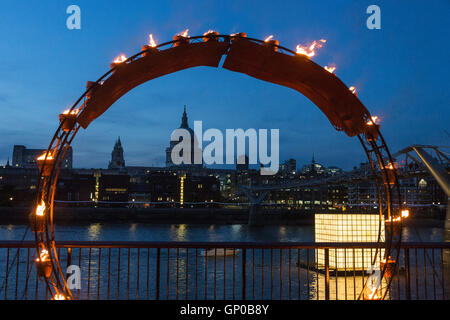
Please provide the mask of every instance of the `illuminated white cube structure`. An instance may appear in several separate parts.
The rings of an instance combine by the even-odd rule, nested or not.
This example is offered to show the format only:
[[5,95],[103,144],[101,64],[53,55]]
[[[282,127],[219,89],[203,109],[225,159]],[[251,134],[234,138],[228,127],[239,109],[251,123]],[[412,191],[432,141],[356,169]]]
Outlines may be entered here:
[[[379,214],[369,214],[333,213],[331,214],[315,214],[315,242],[339,243],[346,242],[357,243],[385,241],[385,226],[383,217],[380,225]],[[339,271],[368,270],[376,253],[376,249],[352,249],[329,249],[329,269]],[[325,253],[324,249],[316,249],[316,264],[318,269],[324,269],[325,265]],[[384,256],[384,248],[378,251],[375,263],[376,268],[379,268],[380,261]],[[378,240],[380,227],[381,227],[381,238]]]

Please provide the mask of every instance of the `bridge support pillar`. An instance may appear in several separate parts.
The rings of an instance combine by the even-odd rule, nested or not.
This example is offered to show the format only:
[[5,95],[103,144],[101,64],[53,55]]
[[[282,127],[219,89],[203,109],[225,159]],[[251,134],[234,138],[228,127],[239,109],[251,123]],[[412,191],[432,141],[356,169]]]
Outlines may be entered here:
[[250,206],[248,222],[249,227],[250,226],[260,226],[264,225],[264,217],[262,211],[261,213],[261,208],[260,204],[254,203],[253,202]]
[[262,226],[264,223],[264,218],[263,214],[261,210],[261,204],[268,192],[268,191],[257,192],[257,193],[253,192],[248,188],[243,188],[242,192],[246,195],[250,202],[250,206],[248,220],[248,225],[251,226]]

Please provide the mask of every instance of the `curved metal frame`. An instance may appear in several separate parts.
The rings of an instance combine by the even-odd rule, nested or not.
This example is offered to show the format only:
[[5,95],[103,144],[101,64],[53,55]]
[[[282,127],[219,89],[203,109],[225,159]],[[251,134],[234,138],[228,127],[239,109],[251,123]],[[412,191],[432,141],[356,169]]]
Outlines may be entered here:
[[[52,270],[51,276],[45,279],[51,297],[61,294],[67,299],[75,299],[66,283],[65,274],[62,270],[55,244],[55,233],[53,221],[54,199],[58,179],[64,157],[67,151],[81,126],[76,122],[71,131],[63,131],[64,122],[68,120],[63,118],[48,147],[43,166],[50,165],[50,175],[44,175],[41,169],[37,188],[38,192],[36,204],[44,203],[46,208],[44,212],[45,224],[45,230],[35,232],[36,248],[38,255],[42,247],[47,248]],[[370,163],[377,190],[379,211],[379,226],[381,226],[383,216],[389,219],[400,216],[401,207],[400,190],[396,170],[392,170],[394,177],[393,185],[389,183],[388,163],[395,164],[377,125],[376,127],[378,137],[375,141],[364,138],[361,133],[358,137]],[[385,240],[385,251],[384,258],[387,259],[395,256],[395,264],[397,264],[401,239],[401,220],[399,220],[400,228],[394,228],[394,223],[389,223],[388,234]],[[248,40],[261,43],[265,41],[238,35],[214,35],[215,38],[230,42],[232,38],[244,37]],[[386,286],[378,289],[380,298],[384,299],[387,293],[393,278],[393,274],[389,279]],[[70,112],[74,110],[94,86],[90,86],[72,106]],[[94,84],[99,84],[112,74],[118,66],[112,68],[97,80]],[[127,63],[134,60],[153,48],[149,48],[134,55],[122,63]],[[156,48],[168,46],[183,40],[183,38],[159,44]],[[290,54],[296,55],[298,53],[277,44],[272,45]],[[368,283],[367,279],[359,298],[364,298],[365,292]],[[206,38],[202,36],[189,37],[190,41]],[[381,271],[382,280],[388,265],[386,263]],[[373,259],[372,266],[377,260],[378,248]],[[80,113],[86,105],[85,101],[78,109]],[[48,154],[54,158],[53,163],[47,160]],[[394,210],[393,199],[398,203],[397,210]],[[379,228],[378,242],[381,240],[381,228]],[[384,185],[385,202],[383,202],[383,189],[380,185]],[[34,214],[35,224],[37,219]],[[392,198],[394,192],[396,197]]]

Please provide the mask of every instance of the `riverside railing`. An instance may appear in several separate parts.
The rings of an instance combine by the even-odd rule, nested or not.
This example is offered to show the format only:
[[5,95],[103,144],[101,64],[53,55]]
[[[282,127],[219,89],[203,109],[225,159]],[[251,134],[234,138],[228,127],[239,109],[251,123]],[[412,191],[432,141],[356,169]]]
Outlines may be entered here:
[[[369,274],[365,272],[378,245],[374,243],[295,243],[201,242],[57,242],[62,268],[74,265],[80,268],[81,289],[72,289],[74,297],[80,299],[150,299],[154,300],[175,299],[210,299],[231,300],[235,299],[342,300],[358,299]],[[402,243],[396,274],[386,298],[394,300],[405,299],[435,300],[448,299],[448,286],[450,255],[450,243]],[[0,299],[49,299],[44,280],[37,278],[34,262],[36,257],[34,242],[0,241]],[[339,250],[344,251],[344,267],[336,270],[328,257],[337,257]],[[358,255],[358,251],[361,255],[363,268],[359,269],[346,262],[347,257]],[[316,264],[318,249],[326,255],[325,264],[320,267]]]

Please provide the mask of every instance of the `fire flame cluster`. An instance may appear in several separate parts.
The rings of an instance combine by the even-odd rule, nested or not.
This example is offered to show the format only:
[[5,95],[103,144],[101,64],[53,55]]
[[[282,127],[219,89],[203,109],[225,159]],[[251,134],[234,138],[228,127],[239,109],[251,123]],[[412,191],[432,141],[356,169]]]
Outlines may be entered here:
[[122,54],[123,55],[118,56],[113,62],[117,64],[119,64],[124,62],[128,59],[127,58],[126,56]]
[[48,261],[49,259],[49,254],[47,249],[42,249],[40,252],[40,254],[38,258],[36,258],[36,262],[41,262]]
[[316,53],[315,52],[316,48],[321,48],[326,41],[325,39],[322,39],[318,41],[313,41],[313,43],[311,45],[307,46],[303,46],[300,44],[297,45],[296,49],[296,53],[298,54],[307,56],[309,58],[314,57]]
[[392,163],[388,163],[386,167],[385,165],[385,169],[392,170],[396,169],[395,168],[393,164]]
[[75,109],[71,111],[69,110],[71,109],[67,109],[62,113],[65,115],[77,115],[79,113],[79,109]]
[[153,38],[153,35],[151,34],[149,34],[149,40],[148,45],[151,47],[156,47],[157,45]]
[[43,160],[47,159],[48,160],[53,160],[53,156],[49,153],[44,153],[44,154],[37,158],[37,160]]
[[42,201],[40,205],[37,206],[36,211],[36,216],[43,216],[45,211],[46,207],[45,203]]
[[[301,44],[296,45],[296,52],[298,55],[302,55],[310,58],[316,55],[316,50],[323,47],[327,41],[325,39],[315,40],[310,44],[304,46]],[[123,63],[127,60],[126,56],[122,54],[116,58],[113,62],[117,64]],[[157,45],[154,39],[152,34],[149,34],[148,46],[152,47],[156,47]],[[329,66],[325,66],[324,69],[329,72],[333,74],[336,70],[336,66],[331,65]],[[177,34],[177,36],[188,38],[189,29],[187,29]],[[354,86],[350,86],[349,89],[352,93],[356,95],[356,89]],[[202,35],[207,36],[208,34],[215,33],[215,31],[210,29]],[[274,36],[270,35],[271,36],[266,37],[264,41],[268,42],[272,40]],[[231,34],[231,36],[238,35],[236,34]],[[367,123],[370,125],[371,123]]]
[[177,36],[188,37],[188,35],[189,29],[186,29],[186,30],[177,34]]
[[375,125],[379,123],[379,119],[378,116],[373,116],[367,121],[367,125],[372,125],[376,124]]
[[331,73],[335,73],[333,72],[337,69],[336,68],[335,66],[325,66],[324,69]]
[[368,300],[376,300],[380,299],[377,294],[377,288],[375,287],[368,287],[369,292],[367,296]]
[[388,223],[391,222],[398,222],[409,217],[409,210],[407,209],[405,209],[401,211],[401,215],[395,218],[389,217],[389,219],[385,221]]
[[59,293],[57,294],[53,297],[53,300],[66,300],[66,297],[62,294]]
[[209,29],[211,30],[209,30],[203,34],[203,36],[207,36],[209,34],[215,33],[216,31]]

